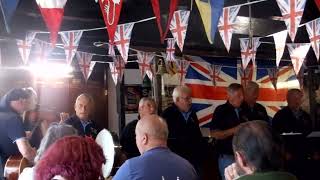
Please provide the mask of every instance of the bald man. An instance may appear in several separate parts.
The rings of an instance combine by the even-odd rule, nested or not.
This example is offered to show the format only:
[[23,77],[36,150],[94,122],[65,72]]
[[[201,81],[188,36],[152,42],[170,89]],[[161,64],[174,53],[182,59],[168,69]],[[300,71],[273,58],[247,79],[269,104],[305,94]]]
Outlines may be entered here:
[[139,105],[138,110],[139,114],[138,119],[134,120],[126,125],[126,127],[124,128],[120,138],[120,143],[122,147],[122,151],[123,149],[126,153],[128,159],[129,158],[135,157],[140,155],[140,153],[136,145],[135,136],[135,130],[139,119],[143,118],[148,115],[155,114],[156,114],[157,107],[156,104],[155,100],[149,97],[144,97],[139,101]]
[[147,115],[138,121],[136,128],[136,143],[140,153],[141,153],[141,156],[129,159],[122,165],[113,178],[113,180],[133,180],[144,179],[148,180],[155,179],[163,179],[167,180],[172,179],[194,180],[198,179],[196,172],[190,163],[186,160],[172,152],[167,148],[168,128],[166,122],[160,117],[156,115]]
[[63,122],[70,125],[77,129],[79,135],[84,136],[89,136],[95,138],[100,130],[91,119],[94,108],[94,101],[91,95],[85,93],[80,95],[79,95],[76,100],[74,107],[75,111],[75,115],[72,116],[67,119]]

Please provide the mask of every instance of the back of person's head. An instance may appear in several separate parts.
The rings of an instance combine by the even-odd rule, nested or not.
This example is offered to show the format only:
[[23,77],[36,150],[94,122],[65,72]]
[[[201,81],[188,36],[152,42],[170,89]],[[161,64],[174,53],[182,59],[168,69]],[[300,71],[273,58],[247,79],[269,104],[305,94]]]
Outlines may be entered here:
[[37,152],[37,156],[35,158],[35,162],[39,161],[44,152],[48,149],[50,145],[51,145],[59,139],[64,137],[67,136],[77,135],[78,134],[76,129],[69,125],[62,123],[52,123],[48,129],[46,133],[42,139],[38,150]]
[[138,121],[136,128],[136,142],[140,153],[142,154],[146,151],[153,148],[167,145],[168,132],[168,128],[166,123],[160,116],[156,115],[148,115]]
[[272,130],[272,129],[266,122],[258,120],[259,121],[252,121],[241,124],[239,130],[234,134],[233,141],[233,149],[235,154],[235,158],[238,165],[242,168],[249,168],[255,172],[270,171],[275,171],[280,169],[282,164],[283,156],[283,150],[280,136]]
[[97,180],[102,177],[102,165],[106,160],[104,156],[102,148],[91,138],[76,136],[68,136],[58,140],[53,144],[49,148],[44,154],[40,160],[37,164],[35,168],[35,180],[51,180],[54,176],[59,175],[67,180],[74,180],[72,179],[81,180]]

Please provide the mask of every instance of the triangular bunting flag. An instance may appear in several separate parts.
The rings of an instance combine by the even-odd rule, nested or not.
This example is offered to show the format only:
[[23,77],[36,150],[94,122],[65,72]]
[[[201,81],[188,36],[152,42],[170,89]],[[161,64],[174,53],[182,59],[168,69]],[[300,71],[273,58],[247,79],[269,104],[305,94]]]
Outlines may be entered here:
[[278,69],[276,68],[269,68],[267,69],[270,80],[275,90],[277,90],[277,86],[278,74]]
[[168,38],[167,41],[166,56],[166,61],[176,61],[175,58],[175,39],[173,38]]
[[182,53],[186,35],[188,23],[189,18],[190,14],[190,11],[178,10],[180,11],[175,11],[170,25],[170,29],[173,36],[174,37],[177,44],[181,51]]
[[112,43],[110,42],[112,41],[109,41],[108,46],[108,54],[112,56],[115,56],[114,44]]
[[240,38],[241,55],[243,68],[246,69],[250,61],[251,59],[252,61],[253,66],[255,66],[255,62],[256,54],[257,50],[261,43],[260,44],[260,39],[259,37],[255,37],[253,38],[252,39],[252,47],[250,47],[250,39],[248,38]]
[[319,10],[320,10],[320,0],[315,0],[315,2]]
[[282,58],[285,48],[287,35],[287,30],[286,30],[284,31],[283,31],[273,34],[274,42],[275,42],[276,56],[276,66],[279,67],[280,62]]
[[173,17],[173,15],[177,7],[179,0],[171,0],[170,3],[169,12],[167,20],[166,27],[165,31],[163,31],[161,23],[161,18],[160,7],[159,0],[151,0],[151,4],[152,4],[153,11],[155,15],[158,27],[160,35],[161,42],[163,43],[169,30],[169,26]]
[[116,70],[116,71],[118,74],[118,80],[121,81],[122,81],[123,75],[124,75],[125,65],[126,64],[122,57],[120,56],[115,56],[114,58],[113,56],[114,63]]
[[17,44],[19,52],[21,56],[22,60],[24,64],[27,64],[31,49],[32,45],[32,41],[34,40],[36,33],[37,32],[28,32],[26,35],[25,40],[17,40]]
[[150,53],[139,51],[138,50],[137,55],[139,67],[141,74],[143,80],[146,74],[151,81],[153,79],[152,62],[153,58],[154,60],[155,55],[154,53]]
[[276,0],[281,12],[289,33],[291,39],[293,43],[297,32],[298,27],[302,18],[302,17],[306,2],[306,0]]
[[224,5],[224,0],[195,0],[200,13],[200,14],[204,27],[208,40],[210,44],[213,44],[217,27],[219,19],[220,15],[221,16]]
[[189,66],[190,62],[185,60],[181,60],[177,62],[178,70],[177,72],[180,76],[180,85],[184,85],[185,76],[187,72],[187,70]]
[[293,67],[294,70],[296,74],[298,74],[306,56],[306,55],[310,48],[310,43],[288,43],[287,45],[291,59]]
[[218,28],[220,35],[228,52],[230,51],[230,50],[232,35],[235,29],[234,25],[235,25],[237,15],[240,9],[240,6],[233,6],[231,7],[227,7],[223,8],[223,11],[219,19]]
[[119,19],[122,6],[123,0],[99,0],[100,7],[102,12],[105,24],[107,28],[109,39],[109,40],[112,44],[114,41],[115,34],[117,27]]
[[300,87],[301,91],[304,87],[304,75],[305,67],[306,66],[302,65],[299,72],[296,76],[296,77],[299,82]]
[[212,81],[213,86],[216,86],[217,84],[217,79],[219,78],[219,74],[220,74],[222,66],[220,65],[216,65],[212,64],[208,66],[210,67],[208,68],[210,73],[210,77]]
[[97,63],[92,61],[91,60],[90,65],[87,81],[89,79],[90,75],[91,75],[94,68],[96,64]]
[[320,41],[320,18],[318,18],[306,24],[306,28],[308,32],[311,45],[316,56],[317,60],[319,60],[320,51],[319,47]]
[[67,32],[60,32],[61,38],[63,42],[65,51],[67,64],[70,65],[76,52],[82,35],[83,31],[71,31]]
[[48,43],[43,41],[37,40],[35,42],[36,48],[38,51],[36,53],[36,59],[38,62],[42,62],[42,63],[47,61],[47,57],[51,52],[53,49],[50,43]]
[[125,23],[127,24],[122,24],[117,26],[117,30],[115,34],[114,43],[116,46],[122,57],[125,62],[127,62],[129,49],[130,42],[132,29],[133,29],[134,23]]
[[109,63],[110,70],[112,78],[115,84],[116,85],[118,81],[118,76],[119,74],[118,73],[114,62],[110,62],[112,63]]
[[241,84],[245,87],[249,81],[252,81],[253,77],[253,67],[254,66],[250,65],[245,68],[243,66],[239,67],[238,72],[239,70],[239,74],[241,78]]
[[54,47],[57,39],[58,33],[60,29],[61,24],[64,13],[64,7],[67,1],[68,0],[36,0],[37,3],[40,9],[41,13],[48,28],[50,32],[50,37],[53,48]]
[[83,75],[85,80],[87,81],[89,77],[92,70],[90,71],[91,66],[91,62],[93,55],[94,54],[84,52],[80,52],[78,51],[76,52],[79,66],[81,71]]

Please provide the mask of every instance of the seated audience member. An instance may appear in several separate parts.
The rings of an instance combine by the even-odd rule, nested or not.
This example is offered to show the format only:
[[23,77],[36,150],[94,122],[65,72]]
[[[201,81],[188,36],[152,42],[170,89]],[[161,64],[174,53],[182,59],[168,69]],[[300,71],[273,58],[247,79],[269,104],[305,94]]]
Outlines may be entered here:
[[113,180],[134,180],[143,179],[147,180],[156,179],[163,179],[168,180],[173,179],[177,179],[177,177],[182,180],[196,180],[197,176],[196,172],[190,163],[186,160],[170,151],[167,146],[168,130],[167,124],[163,119],[156,115],[149,115],[139,120],[136,127],[136,143],[139,150],[142,156],[135,157],[128,160],[122,165],[113,178]]
[[120,142],[123,150],[126,152],[127,158],[130,158],[135,157],[140,155],[140,153],[137,147],[135,137],[136,137],[135,133],[135,129],[139,119],[143,118],[147,115],[156,114],[156,110],[157,108],[154,99],[147,97],[143,97],[139,102],[139,109],[138,107],[139,116],[137,120],[135,120],[127,124],[123,131],[121,135]]
[[236,162],[232,164],[225,169],[225,174],[226,180],[231,180],[235,179],[242,180],[296,180],[296,177],[294,175],[284,172],[279,171],[283,161],[283,150],[282,146],[281,139],[272,129],[266,122],[262,121],[252,121],[245,123],[241,124],[238,130],[234,135],[232,143]]
[[64,123],[71,125],[78,131],[79,135],[83,136],[87,136],[95,138],[101,129],[99,129],[92,119],[92,117],[94,109],[94,101],[91,95],[84,93],[77,97],[74,107],[75,111],[75,115],[74,115],[70,117],[69,118],[67,113],[63,113],[61,114],[62,118],[61,118]]
[[290,89],[287,94],[287,100],[288,106],[285,107],[277,112],[274,117],[272,121],[272,125],[274,129],[280,133],[288,133],[293,132],[298,133],[302,133],[306,135],[311,132],[311,120],[309,114],[301,109],[303,94],[299,89]]
[[[49,147],[52,144],[57,140],[65,136],[77,135],[77,130],[72,127],[72,126],[64,124],[59,124],[55,123],[51,125],[47,131],[40,144],[40,146],[37,152],[37,154],[35,158],[35,165],[41,158],[41,157],[43,154]],[[32,180],[34,176],[34,168],[32,167],[30,168],[25,168],[19,177],[19,180]]]
[[73,136],[69,136],[58,140],[47,149],[38,162],[35,168],[35,176],[34,176],[36,180],[50,180],[59,177],[66,180],[96,180],[103,179],[102,172],[102,165],[106,160],[104,156],[102,148],[91,138],[87,137]]

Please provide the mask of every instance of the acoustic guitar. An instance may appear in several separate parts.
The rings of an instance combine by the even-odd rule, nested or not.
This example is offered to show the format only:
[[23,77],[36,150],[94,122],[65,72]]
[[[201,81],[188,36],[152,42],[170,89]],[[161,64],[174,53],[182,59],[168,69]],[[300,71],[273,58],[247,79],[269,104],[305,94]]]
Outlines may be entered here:
[[18,180],[19,175],[22,173],[23,169],[30,166],[28,160],[20,155],[13,155],[15,156],[10,156],[6,162],[4,170],[4,175],[6,179],[7,180]]

